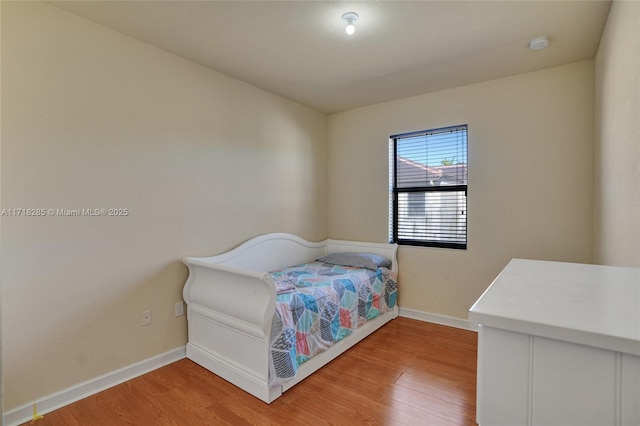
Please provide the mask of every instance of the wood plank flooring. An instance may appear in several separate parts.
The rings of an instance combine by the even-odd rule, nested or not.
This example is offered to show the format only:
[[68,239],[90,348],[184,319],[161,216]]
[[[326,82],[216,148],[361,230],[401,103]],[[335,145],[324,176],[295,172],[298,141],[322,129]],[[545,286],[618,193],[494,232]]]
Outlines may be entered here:
[[399,317],[392,321],[268,405],[232,385],[189,360],[184,359],[50,413],[32,424],[41,426],[52,425],[155,425],[431,425],[475,425],[475,413],[477,333]]

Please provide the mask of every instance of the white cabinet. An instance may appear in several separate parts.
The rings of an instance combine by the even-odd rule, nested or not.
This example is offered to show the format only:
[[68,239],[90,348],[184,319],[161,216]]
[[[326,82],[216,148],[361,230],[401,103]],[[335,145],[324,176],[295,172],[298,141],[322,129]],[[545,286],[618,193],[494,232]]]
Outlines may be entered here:
[[505,425],[555,425],[570,426],[640,425],[640,269],[513,259],[470,310],[469,321],[479,324],[477,421],[482,426]]

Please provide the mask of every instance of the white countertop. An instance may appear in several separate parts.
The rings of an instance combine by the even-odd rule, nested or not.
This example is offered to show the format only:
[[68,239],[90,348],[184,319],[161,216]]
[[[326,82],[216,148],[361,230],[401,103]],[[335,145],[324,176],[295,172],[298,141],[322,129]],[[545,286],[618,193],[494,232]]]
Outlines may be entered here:
[[469,318],[470,322],[486,326],[577,343],[640,356],[640,269],[582,264],[516,259],[512,259],[491,285],[470,309]]

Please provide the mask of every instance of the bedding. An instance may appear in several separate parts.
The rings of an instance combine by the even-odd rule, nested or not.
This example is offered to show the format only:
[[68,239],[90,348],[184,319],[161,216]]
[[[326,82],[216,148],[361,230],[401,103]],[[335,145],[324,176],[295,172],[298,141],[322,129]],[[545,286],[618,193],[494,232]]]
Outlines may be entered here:
[[[269,370],[269,386],[280,385],[295,376],[299,366],[315,355],[328,349],[331,345],[349,335],[365,322],[393,309],[396,304],[397,292],[396,274],[388,269],[391,265],[389,260],[381,256],[370,254],[362,258],[362,253],[340,253],[342,258],[321,258],[317,261],[282,269],[271,271],[270,274],[276,285],[276,311],[272,321]],[[377,267],[382,264],[388,267]]]

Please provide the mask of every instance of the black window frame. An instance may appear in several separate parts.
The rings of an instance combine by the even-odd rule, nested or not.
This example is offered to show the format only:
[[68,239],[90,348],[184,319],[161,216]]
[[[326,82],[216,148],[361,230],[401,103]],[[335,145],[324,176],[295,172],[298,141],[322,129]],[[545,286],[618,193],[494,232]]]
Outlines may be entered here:
[[[390,152],[393,156],[390,162],[391,171],[390,176],[391,181],[390,184],[391,219],[390,224],[390,243],[396,243],[400,245],[406,245],[443,248],[450,249],[466,250],[468,242],[468,215],[467,206],[465,200],[464,223],[464,243],[460,242],[436,240],[424,238],[420,239],[402,238],[398,238],[399,230],[398,216],[399,200],[400,194],[405,193],[409,194],[417,192],[424,193],[425,199],[428,193],[443,192],[459,193],[463,191],[466,199],[468,191],[468,177],[464,184],[450,185],[419,185],[408,187],[398,187],[398,140],[401,139],[425,135],[431,135],[449,132],[465,131],[465,158],[467,160],[466,164],[468,168],[468,125],[464,124],[462,125],[451,126],[401,134],[391,135],[389,139],[392,146]],[[410,216],[409,212],[406,216]]]

